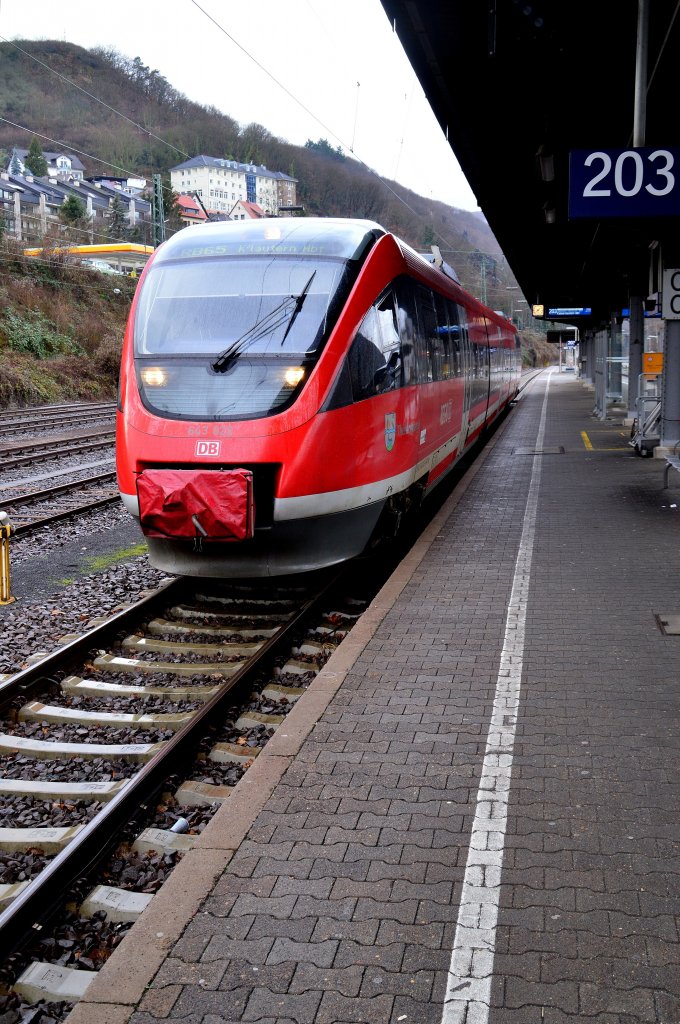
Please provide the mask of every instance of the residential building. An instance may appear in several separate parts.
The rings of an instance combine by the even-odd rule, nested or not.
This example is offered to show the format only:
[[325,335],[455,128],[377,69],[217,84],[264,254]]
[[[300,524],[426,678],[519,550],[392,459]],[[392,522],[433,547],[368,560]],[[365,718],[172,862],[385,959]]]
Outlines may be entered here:
[[297,179],[291,177],[280,172],[275,172],[277,193],[277,206],[279,211],[282,208],[292,208],[297,206]]
[[69,196],[77,196],[82,202],[90,226],[82,229],[82,242],[88,242],[109,240],[108,226],[114,201],[117,196],[126,211],[126,217],[130,230],[143,227],[144,223],[150,222],[150,203],[142,198],[99,183],[92,183],[83,179],[64,180],[54,177],[37,178],[30,174],[18,175],[6,172],[0,172],[0,207],[7,231],[19,239],[28,242],[38,242],[44,237],[50,227],[59,227],[61,223],[59,216],[61,206]]
[[108,175],[96,175],[89,176],[87,180],[95,184],[99,184],[107,186],[131,195],[137,195],[142,193],[147,187],[147,182],[145,178],[131,177],[115,177]]
[[260,219],[266,217],[266,213],[259,204],[249,202],[240,199],[232,208],[228,215],[228,219],[233,220],[237,220]]
[[[42,155],[47,163],[48,173],[61,179],[83,180],[85,167],[74,153],[62,152],[55,152],[43,151]],[[25,164],[29,149],[14,147],[10,155],[6,169],[9,173],[23,175],[31,173]]]
[[207,215],[195,198],[182,194],[177,194],[176,205],[180,212],[180,217],[185,225],[205,223],[208,219]]
[[[236,202],[243,201],[260,206],[266,215],[276,216],[280,205],[294,205],[297,180],[278,171],[272,171],[264,166],[200,155],[170,169],[171,185],[175,192],[185,194],[195,192],[199,195],[205,207],[211,212],[227,214],[232,210]],[[280,196],[285,196],[286,200],[283,204]]]

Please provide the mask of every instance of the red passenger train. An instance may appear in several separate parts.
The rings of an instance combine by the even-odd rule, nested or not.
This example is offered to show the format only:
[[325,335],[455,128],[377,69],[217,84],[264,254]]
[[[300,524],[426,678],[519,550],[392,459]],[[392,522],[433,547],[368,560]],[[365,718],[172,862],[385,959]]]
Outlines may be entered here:
[[117,432],[118,479],[123,502],[141,524],[154,566],[181,575],[235,578],[291,574],[331,565],[358,555],[377,539],[394,534],[402,515],[437,485],[483,430],[517,394],[520,371],[519,339],[512,324],[464,292],[451,269],[419,254],[375,223],[357,220],[304,218],[215,223],[180,231],[158,249],[142,274],[131,310],[123,350]]

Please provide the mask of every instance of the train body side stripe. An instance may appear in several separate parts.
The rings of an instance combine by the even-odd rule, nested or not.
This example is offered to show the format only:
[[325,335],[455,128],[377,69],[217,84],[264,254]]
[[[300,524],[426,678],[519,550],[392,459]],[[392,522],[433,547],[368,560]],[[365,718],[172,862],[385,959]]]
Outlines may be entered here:
[[456,434],[409,470],[395,476],[376,481],[366,485],[334,491],[284,498],[276,498],[274,505],[274,520],[279,522],[322,515],[329,515],[345,512],[384,500],[403,491],[421,477],[426,475],[441,462],[458,450],[460,435]]

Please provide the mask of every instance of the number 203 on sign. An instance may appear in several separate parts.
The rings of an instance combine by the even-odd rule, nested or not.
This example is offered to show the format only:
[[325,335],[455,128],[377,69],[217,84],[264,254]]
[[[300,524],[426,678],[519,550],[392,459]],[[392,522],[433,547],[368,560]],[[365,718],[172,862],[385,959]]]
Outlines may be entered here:
[[680,216],[680,148],[658,148],[575,150],[570,153],[569,194],[569,218],[644,217]]

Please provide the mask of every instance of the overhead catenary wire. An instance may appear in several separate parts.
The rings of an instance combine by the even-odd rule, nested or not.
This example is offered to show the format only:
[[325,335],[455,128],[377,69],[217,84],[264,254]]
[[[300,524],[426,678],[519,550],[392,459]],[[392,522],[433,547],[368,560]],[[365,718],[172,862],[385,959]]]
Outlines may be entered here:
[[414,89],[411,89],[409,93],[405,94],[405,110],[402,131],[402,136],[399,143],[393,174],[395,181],[402,154],[404,142],[410,114],[410,111],[414,95]]
[[[192,4],[222,33],[303,110],[340,144],[343,149],[351,153],[352,149],[325,122],[312,111],[230,33],[209,12],[205,10],[197,0],[191,0]],[[388,191],[418,219],[422,216],[379,174],[354,153],[354,157],[360,165],[379,180]],[[449,246],[453,244],[437,230],[435,235]]]

